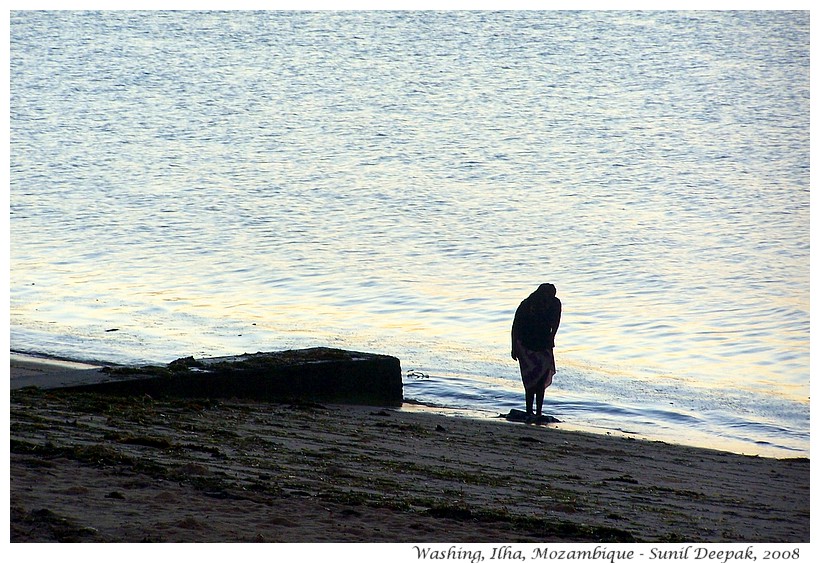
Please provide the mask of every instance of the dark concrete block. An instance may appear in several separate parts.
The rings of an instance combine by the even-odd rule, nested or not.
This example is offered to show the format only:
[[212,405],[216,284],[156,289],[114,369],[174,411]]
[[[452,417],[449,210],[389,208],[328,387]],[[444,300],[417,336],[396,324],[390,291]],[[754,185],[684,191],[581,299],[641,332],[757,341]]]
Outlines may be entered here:
[[105,368],[106,380],[64,389],[123,394],[146,394],[154,396],[224,398],[241,398],[283,401],[287,400],[318,401],[385,406],[401,406],[403,397],[400,361],[395,357],[327,348],[281,351],[204,359],[181,358],[164,367],[148,366],[137,368]]

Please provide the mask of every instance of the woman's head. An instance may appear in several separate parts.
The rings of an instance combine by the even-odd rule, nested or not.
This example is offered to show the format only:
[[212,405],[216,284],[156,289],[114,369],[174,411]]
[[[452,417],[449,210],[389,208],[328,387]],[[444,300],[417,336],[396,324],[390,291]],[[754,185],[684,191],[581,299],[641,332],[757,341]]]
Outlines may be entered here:
[[538,288],[535,293],[544,297],[555,297],[556,293],[556,288],[553,284],[549,283],[542,283]]

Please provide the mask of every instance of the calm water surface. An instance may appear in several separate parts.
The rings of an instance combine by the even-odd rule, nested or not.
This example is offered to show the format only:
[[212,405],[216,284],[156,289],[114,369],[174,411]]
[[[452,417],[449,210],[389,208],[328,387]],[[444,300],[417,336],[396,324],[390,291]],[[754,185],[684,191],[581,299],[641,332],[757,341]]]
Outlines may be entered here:
[[809,454],[809,12],[77,12],[11,12],[10,347],[80,359],[137,363],[321,345],[392,354],[403,361],[406,398],[491,417],[523,403],[516,365],[509,357],[509,330],[515,308],[541,281],[556,284],[565,314],[557,342],[558,375],[547,396],[548,410],[569,425],[772,456]]

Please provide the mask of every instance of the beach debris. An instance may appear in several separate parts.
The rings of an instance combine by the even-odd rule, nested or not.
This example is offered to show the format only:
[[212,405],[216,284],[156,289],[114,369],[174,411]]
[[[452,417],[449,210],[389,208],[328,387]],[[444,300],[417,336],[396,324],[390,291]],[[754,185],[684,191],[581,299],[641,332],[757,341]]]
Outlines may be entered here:
[[409,378],[420,379],[429,379],[429,375],[422,372],[411,369],[406,373],[405,377]]
[[173,444],[168,440],[164,438],[157,438],[145,436],[129,436],[119,440],[120,443],[131,445],[136,445],[161,449],[166,449],[172,447]]
[[626,474],[623,474],[616,477],[605,478],[601,481],[606,482],[619,482],[633,484],[639,484],[639,481],[630,475]]

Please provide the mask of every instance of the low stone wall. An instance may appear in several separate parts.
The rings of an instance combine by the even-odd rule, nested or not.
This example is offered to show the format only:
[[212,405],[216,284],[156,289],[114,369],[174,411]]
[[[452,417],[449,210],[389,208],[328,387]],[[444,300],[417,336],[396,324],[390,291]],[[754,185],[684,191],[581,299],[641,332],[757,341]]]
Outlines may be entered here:
[[105,380],[63,389],[116,394],[147,394],[153,396],[181,397],[234,398],[285,401],[315,401],[382,406],[401,406],[403,397],[400,361],[396,357],[327,348],[258,353],[207,359],[181,358],[165,366],[148,366],[137,368],[104,368]]

